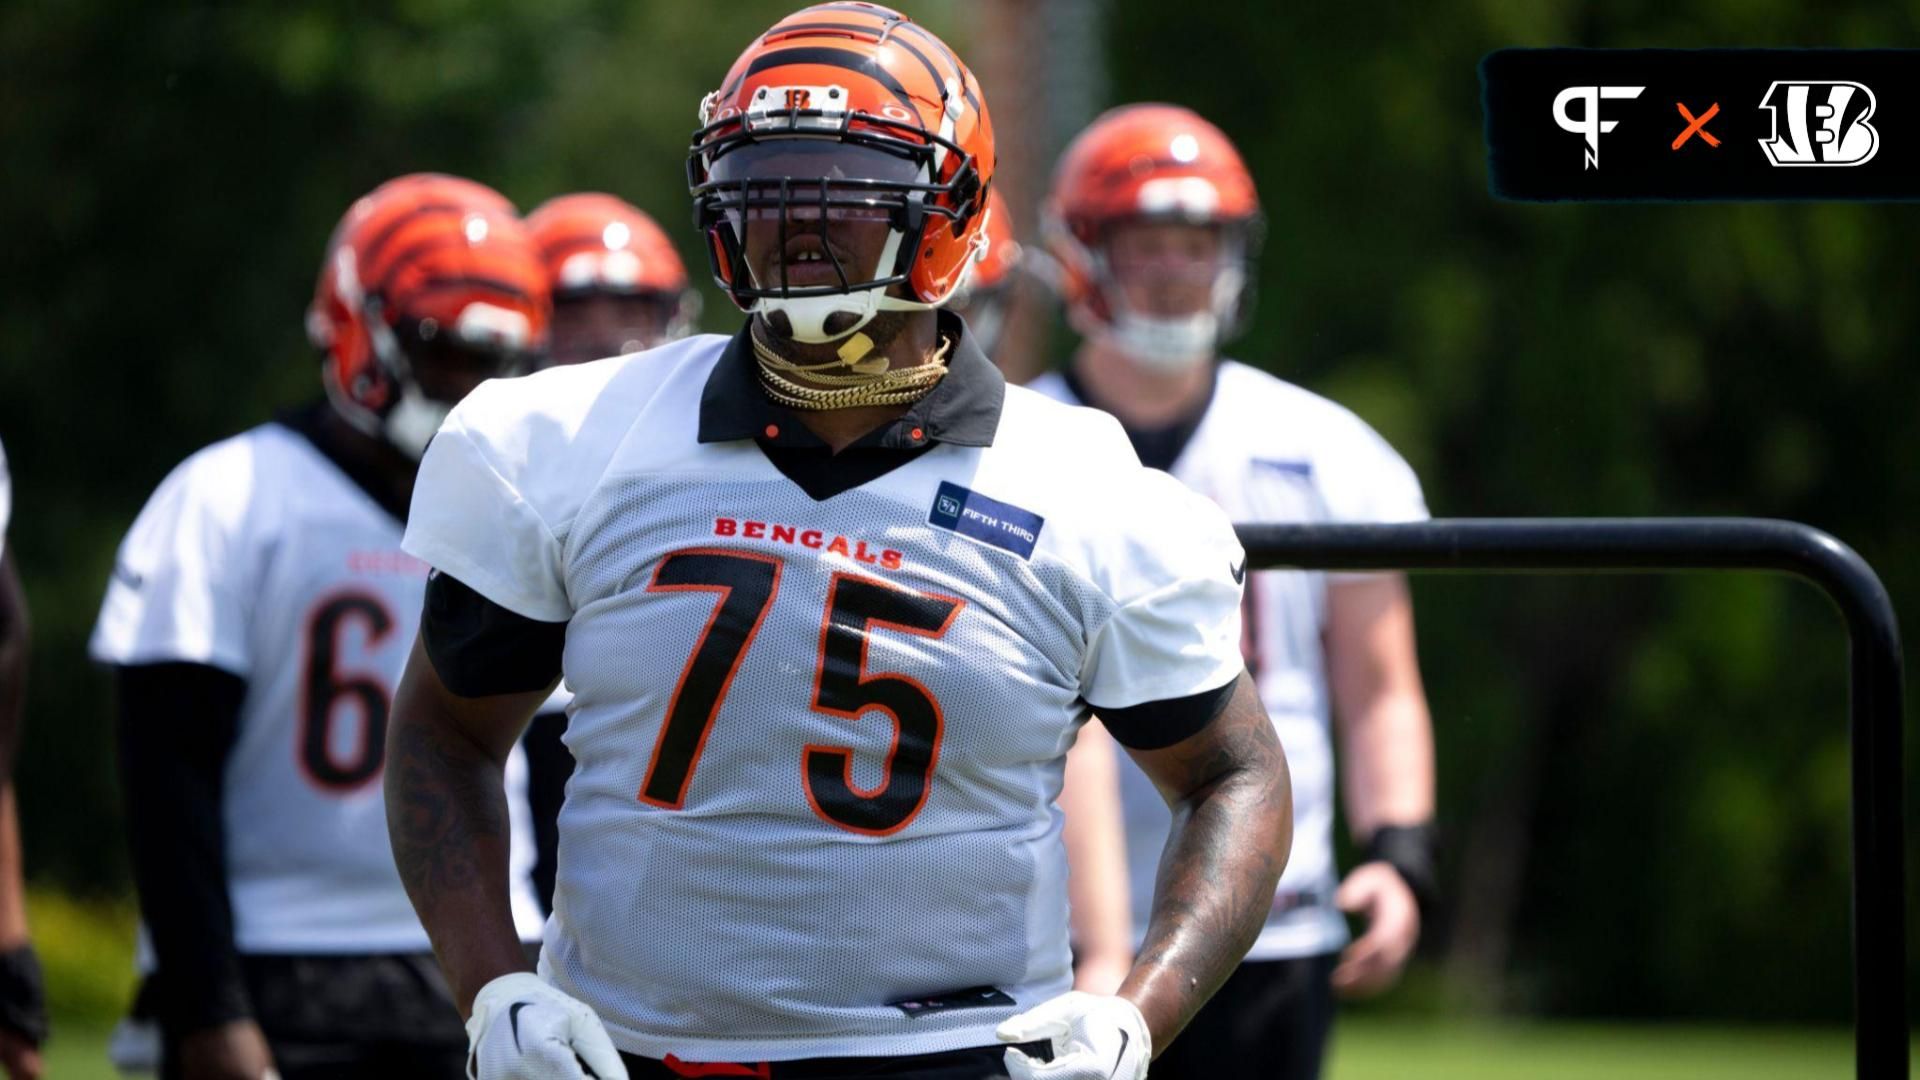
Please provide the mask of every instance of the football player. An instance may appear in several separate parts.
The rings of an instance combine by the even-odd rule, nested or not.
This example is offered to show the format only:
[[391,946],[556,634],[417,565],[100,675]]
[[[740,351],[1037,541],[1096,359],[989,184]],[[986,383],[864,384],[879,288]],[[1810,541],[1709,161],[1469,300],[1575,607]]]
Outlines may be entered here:
[[21,852],[13,778],[15,755],[19,743],[29,651],[28,609],[10,544],[5,541],[11,510],[11,484],[4,449],[0,447],[0,1066],[12,1080],[32,1080],[43,1074],[38,1047],[48,1033],[41,968],[28,937]]
[[554,303],[549,363],[566,364],[646,350],[690,333],[702,304],[672,243],[649,214],[609,194],[576,193],[552,198],[525,218],[548,273]]
[[[395,857],[463,1007],[480,1079],[677,1075],[1022,1077],[1137,1080],[1252,941],[1287,852],[1291,802],[1283,756],[1238,654],[1241,551],[1224,514],[1162,474],[1138,467],[1112,419],[1006,386],[958,317],[940,311],[976,256],[995,158],[981,87],[945,43],[892,10],[842,1],[803,9],[755,40],[703,105],[688,172],[718,280],[750,315],[735,335],[692,337],[653,352],[485,384],[454,411],[424,459],[404,547],[433,566],[419,644],[396,699],[387,778]],[[1115,995],[1070,992],[1065,875],[1055,803],[1064,754],[1092,704],[1163,788],[1176,816],[1141,958]],[[567,740],[578,762],[561,815],[559,880],[538,973],[529,972],[512,934],[500,769],[507,750],[561,674],[576,695]]]
[[[702,305],[671,242],[650,215],[610,194],[577,193],[551,198],[525,218],[546,270],[554,304],[548,364],[576,363],[649,349],[689,333]],[[574,764],[563,742],[570,691],[562,684],[540,710],[522,739],[529,766],[528,791],[538,854],[533,877],[544,911],[551,911],[557,858],[556,820]]]
[[[549,309],[545,273],[511,204],[486,186],[453,177],[420,173],[391,181],[354,203],[328,242],[307,326],[322,355],[324,400],[199,451],[168,475],[122,545],[91,645],[94,657],[117,668],[122,777],[141,909],[156,967],[142,995],[163,1027],[162,1077],[459,1077],[465,1060],[461,1021],[400,883],[386,840],[382,784],[389,705],[417,626],[427,568],[399,548],[419,456],[449,408],[482,379],[523,369],[544,342]],[[540,919],[527,875],[533,854],[523,819],[500,884],[514,941],[537,939]]]
[[[1045,211],[1048,245],[1064,271],[1072,323],[1085,339],[1066,372],[1040,378],[1033,387],[1064,402],[1098,406],[1118,417],[1142,463],[1168,471],[1241,522],[1398,522],[1427,516],[1418,481],[1391,447],[1351,412],[1324,398],[1217,354],[1243,315],[1260,210],[1252,178],[1225,134],[1189,110],[1166,105],[1133,105],[1107,112],[1074,140],[1058,165]],[[1433,770],[1430,722],[1416,658],[1411,600],[1401,574],[1258,573],[1246,587],[1245,655],[1294,772],[1296,845],[1250,956],[1157,1067],[1164,1076],[1304,1078],[1317,1076],[1337,991],[1364,996],[1392,985],[1418,940],[1419,904],[1433,889]],[[1150,776],[1126,767],[1122,782],[1136,903],[1151,895],[1170,819]],[[1332,846],[1334,762],[1330,716],[1337,720],[1347,822],[1366,855],[1338,884]],[[1343,910],[1366,919],[1366,933],[1348,945]]]

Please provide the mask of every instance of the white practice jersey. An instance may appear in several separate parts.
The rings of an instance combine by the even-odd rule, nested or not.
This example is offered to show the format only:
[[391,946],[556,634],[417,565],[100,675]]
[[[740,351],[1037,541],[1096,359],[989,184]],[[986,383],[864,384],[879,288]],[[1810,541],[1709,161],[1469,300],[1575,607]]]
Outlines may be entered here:
[[[403,889],[390,849],[381,783],[387,710],[418,629],[427,567],[400,550],[401,525],[302,435],[275,422],[212,445],[190,457],[163,481],[124,540],[91,643],[94,659],[112,665],[183,662],[216,666],[247,681],[236,738],[225,766],[223,817],[236,949],[247,954],[354,954],[425,951],[428,939]],[[516,749],[509,771],[515,918],[524,939],[538,938],[542,921],[529,878],[534,856],[525,796],[525,761]]]
[[[702,335],[644,353],[484,384],[455,411],[426,454],[404,547],[514,613],[568,624],[562,667],[574,697],[566,741],[577,763],[561,815],[558,885],[540,970],[560,988],[590,1004],[626,1052],[704,1062],[924,1053],[993,1043],[996,1023],[1069,987],[1065,862],[1056,803],[1064,755],[1093,704],[1115,709],[1222,688],[1240,671],[1239,547],[1223,514],[1162,474],[1140,468],[1112,418],[1008,387],[988,446],[942,441],[874,479],[816,500],[744,434],[699,441],[708,377],[753,363],[737,340]],[[1000,379],[968,341],[963,359]]]
[[[1239,362],[1222,362],[1210,407],[1171,470],[1175,477],[1218,504],[1237,523],[1387,523],[1426,520],[1427,512],[1418,479],[1393,448],[1349,409]],[[1338,878],[1333,853],[1335,779],[1324,641],[1327,581],[1365,576],[1288,571],[1253,574],[1246,588],[1245,655],[1288,758],[1295,800],[1293,849],[1265,928],[1248,955],[1252,959],[1282,959],[1322,954],[1339,949],[1349,937],[1344,920],[1331,901]],[[1165,803],[1138,767],[1126,760],[1120,769],[1136,939],[1143,937],[1157,864],[1171,823]],[[1063,402],[1078,403],[1065,378],[1050,372],[1029,385]]]

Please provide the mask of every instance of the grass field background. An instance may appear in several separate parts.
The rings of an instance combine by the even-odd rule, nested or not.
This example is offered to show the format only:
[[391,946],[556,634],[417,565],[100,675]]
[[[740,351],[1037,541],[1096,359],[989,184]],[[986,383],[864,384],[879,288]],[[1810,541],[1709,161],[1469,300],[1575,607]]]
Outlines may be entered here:
[[[1810,1080],[1853,1076],[1849,1034],[1839,1031],[1616,1026],[1576,1024],[1483,1024],[1367,1017],[1343,1022],[1336,1039],[1328,1080],[1702,1080]],[[49,1080],[107,1080],[117,1076],[104,1059],[108,1028],[89,1024],[62,1024],[49,1051]]]
[[[1808,1080],[1853,1076],[1851,1033],[1842,1030],[1544,1023],[1362,1014],[1341,1019],[1337,1027],[1328,1080]],[[78,903],[56,894],[34,892],[28,902],[46,972],[56,1033],[48,1049],[48,1080],[106,1080],[117,1075],[105,1058],[112,1025],[130,992],[134,916],[130,902]]]

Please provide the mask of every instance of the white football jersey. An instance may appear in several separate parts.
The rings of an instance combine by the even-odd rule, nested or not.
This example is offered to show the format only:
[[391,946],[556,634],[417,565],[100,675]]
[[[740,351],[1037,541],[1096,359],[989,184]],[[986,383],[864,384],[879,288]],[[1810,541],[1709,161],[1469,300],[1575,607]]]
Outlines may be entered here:
[[[1224,687],[1240,670],[1239,547],[1224,514],[1162,474],[1140,468],[1112,418],[1008,387],[985,446],[945,441],[862,485],[817,499],[784,474],[746,432],[700,441],[709,378],[753,364],[740,342],[709,334],[643,353],[484,384],[453,413],[425,456],[404,548],[521,616],[568,623],[562,667],[574,697],[566,741],[577,763],[560,818],[559,878],[540,971],[595,1009],[622,1050],[654,1058],[736,1062],[922,1053],[993,1043],[996,1023],[1070,986],[1065,868],[1056,799],[1064,755],[1093,703],[1115,709]],[[963,359],[1001,380],[969,341]]]
[[[1216,503],[1237,523],[1388,523],[1425,520],[1428,515],[1418,480],[1404,460],[1366,423],[1338,404],[1244,364],[1226,360],[1220,366],[1211,404],[1171,471],[1175,477]],[[1335,772],[1330,731],[1330,703],[1323,650],[1327,581],[1366,575],[1290,571],[1253,574],[1247,587],[1244,650],[1287,756],[1295,798],[1294,844],[1267,923],[1248,957],[1278,959],[1324,954],[1339,949],[1349,937],[1344,920],[1331,901],[1338,880],[1333,851]],[[1168,808],[1143,773],[1128,760],[1120,769],[1136,937],[1143,937],[1155,872],[1170,824]],[[1029,386],[1061,401],[1079,403],[1064,377],[1050,372]]]
[[[223,813],[236,949],[245,954],[379,953],[425,951],[429,941],[403,889],[390,849],[381,783],[387,710],[418,629],[427,567],[400,550],[402,526],[301,434],[274,422],[200,450],[172,472],[152,496],[121,547],[90,647],[95,660],[112,665],[183,662],[215,666],[247,681],[236,738],[225,767]],[[510,769],[514,913],[523,939],[538,939],[541,921],[529,878],[534,856],[526,807],[524,760],[516,750]]]

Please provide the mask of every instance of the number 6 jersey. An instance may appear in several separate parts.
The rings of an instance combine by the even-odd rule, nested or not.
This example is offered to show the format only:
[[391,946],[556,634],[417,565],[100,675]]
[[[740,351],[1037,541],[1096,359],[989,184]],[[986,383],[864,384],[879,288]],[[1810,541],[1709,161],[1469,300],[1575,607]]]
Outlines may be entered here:
[[[417,630],[427,567],[399,550],[401,525],[298,430],[272,422],[208,447],[177,466],[152,496],[123,543],[90,646],[96,661],[121,666],[174,662],[210,665],[240,676],[247,682],[235,742],[226,760],[222,806],[236,949],[247,954],[368,954],[425,951],[429,941],[402,888],[388,842],[381,780],[388,706]],[[525,767],[516,750],[509,795],[514,814],[514,907],[522,937],[536,938],[541,921],[528,879],[533,858],[524,797]]]
[[732,1062],[923,1053],[994,1043],[995,1024],[1069,986],[1065,868],[1056,808],[1063,757],[1091,705],[1144,720],[1115,734],[1137,746],[1171,745],[1205,723],[1150,703],[1212,699],[1238,675],[1240,548],[1223,513],[1163,475],[1140,468],[1112,419],[1006,386],[953,318],[942,315],[942,332],[957,339],[947,378],[903,416],[835,456],[760,392],[748,335],[696,337],[645,353],[484,384],[452,415],[425,457],[404,547],[518,616],[567,624],[562,667],[575,696],[566,740],[578,762],[561,815],[558,885],[541,971],[594,1008],[622,1049],[648,1057]]

